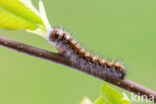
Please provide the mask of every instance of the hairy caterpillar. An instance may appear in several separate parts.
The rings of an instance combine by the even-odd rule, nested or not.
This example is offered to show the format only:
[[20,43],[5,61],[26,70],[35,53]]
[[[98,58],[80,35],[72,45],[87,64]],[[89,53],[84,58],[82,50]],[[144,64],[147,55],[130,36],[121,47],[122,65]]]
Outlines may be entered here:
[[79,65],[83,72],[84,71],[94,75],[97,74],[100,76],[108,77],[108,78],[123,79],[125,77],[126,73],[124,66],[121,65],[117,63],[109,62],[98,57],[97,57],[81,48],[79,44],[73,39],[72,38],[69,33],[67,33],[60,29],[53,29],[49,34],[49,41],[53,43],[61,54],[67,57],[68,57],[72,64]]

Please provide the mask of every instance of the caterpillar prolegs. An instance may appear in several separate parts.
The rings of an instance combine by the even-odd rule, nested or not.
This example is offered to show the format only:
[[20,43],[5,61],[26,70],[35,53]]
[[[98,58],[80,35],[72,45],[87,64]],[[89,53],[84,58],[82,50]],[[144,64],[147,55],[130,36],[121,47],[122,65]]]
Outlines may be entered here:
[[84,50],[86,49],[81,48],[81,46],[71,37],[69,33],[62,31],[64,30],[58,29],[53,29],[49,34],[49,41],[53,43],[61,54],[69,58],[69,61],[73,64],[77,65],[84,71],[90,74],[97,75],[105,77],[119,79],[123,79],[125,77],[126,73],[124,66],[121,65],[117,63],[112,62],[108,62],[107,60],[102,59],[99,57],[97,57],[90,53],[86,51]]

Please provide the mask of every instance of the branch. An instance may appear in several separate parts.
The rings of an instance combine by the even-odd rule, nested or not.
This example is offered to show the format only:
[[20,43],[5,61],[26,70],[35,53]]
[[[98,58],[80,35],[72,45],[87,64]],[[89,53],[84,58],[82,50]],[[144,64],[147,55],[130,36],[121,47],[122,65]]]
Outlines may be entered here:
[[[80,71],[84,72],[79,66],[71,64],[66,57],[63,56],[59,54],[51,52],[41,49],[25,44],[9,39],[0,36],[0,45],[5,46],[3,47],[8,47],[8,48],[16,50],[20,52],[26,53],[26,54],[34,56],[40,58],[48,60],[56,63],[59,64],[66,65],[64,66],[70,67],[74,69],[76,69]],[[108,82],[112,84],[125,89],[138,95],[143,96],[146,98],[147,96],[151,101],[152,97],[154,97],[154,101],[156,104],[156,92],[142,86],[131,81],[126,79],[120,80],[121,79],[116,80],[109,78],[105,78],[105,79],[99,76],[95,75],[92,74],[93,77],[94,76],[98,78]],[[90,73],[86,72],[84,73],[86,73],[91,75]]]

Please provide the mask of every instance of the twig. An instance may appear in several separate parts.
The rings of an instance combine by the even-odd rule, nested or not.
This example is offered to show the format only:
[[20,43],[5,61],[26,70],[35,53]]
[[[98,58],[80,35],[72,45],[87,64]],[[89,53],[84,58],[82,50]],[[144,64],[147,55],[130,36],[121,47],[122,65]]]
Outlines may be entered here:
[[[26,53],[26,54],[30,55],[44,59],[60,64],[76,69],[80,71],[81,71],[85,72],[77,66],[70,63],[67,58],[59,54],[51,52],[41,49],[34,47],[33,47],[29,45],[14,41],[15,40],[8,39],[4,37],[1,37],[0,35],[0,45],[16,50],[20,52]],[[131,81],[126,79],[120,80],[115,80],[110,78],[106,78],[104,79],[103,77],[92,74],[92,76],[94,76],[98,78],[106,81],[117,86],[125,89],[138,95],[143,96],[147,96],[148,98],[148,99],[152,100],[152,97],[154,97],[154,101],[156,104],[156,92],[142,86]],[[90,73],[86,72],[85,73],[89,74]]]

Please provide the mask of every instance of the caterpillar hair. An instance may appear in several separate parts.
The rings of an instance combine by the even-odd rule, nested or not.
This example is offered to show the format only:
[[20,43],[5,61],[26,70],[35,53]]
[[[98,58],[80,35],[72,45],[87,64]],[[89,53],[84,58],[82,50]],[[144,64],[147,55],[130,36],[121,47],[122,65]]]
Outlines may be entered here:
[[62,31],[64,30],[58,29],[53,29],[49,34],[49,41],[53,43],[61,54],[68,58],[71,63],[80,67],[81,71],[85,71],[84,72],[97,76],[95,75],[102,76],[103,78],[107,77],[107,78],[124,79],[126,72],[124,66],[120,65],[119,63],[109,62],[108,61],[95,56],[92,54],[86,51],[84,50],[86,49],[81,48],[79,44],[71,37],[69,33]]

